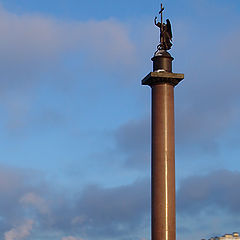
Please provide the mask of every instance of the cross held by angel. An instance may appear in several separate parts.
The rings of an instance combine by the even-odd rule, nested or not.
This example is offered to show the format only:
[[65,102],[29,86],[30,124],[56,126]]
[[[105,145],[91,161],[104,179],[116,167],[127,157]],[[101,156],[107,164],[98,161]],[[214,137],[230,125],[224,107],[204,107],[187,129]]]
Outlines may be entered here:
[[171,24],[169,19],[166,20],[166,23],[163,23],[163,13],[164,9],[162,3],[161,5],[161,9],[159,13],[161,16],[161,22],[157,22],[157,17],[155,17],[154,22],[156,26],[160,28],[160,43],[158,47],[159,48],[163,50],[170,50],[172,46],[172,35]]

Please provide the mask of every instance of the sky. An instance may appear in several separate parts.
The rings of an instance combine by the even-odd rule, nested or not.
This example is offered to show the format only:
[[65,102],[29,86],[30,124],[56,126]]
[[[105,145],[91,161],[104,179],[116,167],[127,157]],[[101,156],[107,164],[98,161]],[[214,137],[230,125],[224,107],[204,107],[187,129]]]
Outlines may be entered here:
[[[158,43],[159,33],[153,22],[161,3],[156,0],[123,1],[41,0],[0,0],[0,187],[0,239],[9,240],[150,240],[150,122],[151,114],[150,87],[141,86],[141,81],[152,69],[151,59]],[[177,240],[199,239],[240,231],[240,149],[240,96],[239,63],[240,49],[238,45],[240,41],[240,2],[236,0],[165,0],[165,18],[170,18],[173,30],[173,46],[171,53],[175,59],[173,63],[173,72],[185,74],[185,79],[175,89],[176,154]]]

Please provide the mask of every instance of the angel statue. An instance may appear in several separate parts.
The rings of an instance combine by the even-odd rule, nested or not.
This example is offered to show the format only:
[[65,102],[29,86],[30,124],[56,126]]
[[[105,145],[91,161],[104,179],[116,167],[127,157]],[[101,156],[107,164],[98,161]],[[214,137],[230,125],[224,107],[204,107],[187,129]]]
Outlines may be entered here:
[[172,35],[171,24],[169,19],[166,20],[166,23],[163,23],[162,18],[162,13],[164,9],[161,4],[161,11],[159,12],[161,15],[161,22],[157,22],[157,17],[155,17],[154,22],[156,26],[160,28],[160,46],[159,44],[160,49],[165,50],[170,50],[172,46]]

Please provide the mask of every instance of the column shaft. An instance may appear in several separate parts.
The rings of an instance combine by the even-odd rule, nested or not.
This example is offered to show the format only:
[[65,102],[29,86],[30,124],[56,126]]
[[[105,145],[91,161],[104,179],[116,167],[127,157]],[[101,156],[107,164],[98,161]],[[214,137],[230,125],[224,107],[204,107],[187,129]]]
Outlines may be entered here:
[[152,240],[176,240],[176,224],[175,201],[175,156],[174,123],[174,89],[173,85],[166,83],[161,84],[152,85],[152,168],[152,234]]

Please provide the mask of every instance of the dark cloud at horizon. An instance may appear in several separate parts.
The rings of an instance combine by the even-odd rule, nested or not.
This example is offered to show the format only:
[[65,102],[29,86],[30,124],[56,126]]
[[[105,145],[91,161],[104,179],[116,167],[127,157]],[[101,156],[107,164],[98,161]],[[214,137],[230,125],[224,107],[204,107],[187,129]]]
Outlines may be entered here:
[[[130,184],[111,188],[107,188],[97,185],[88,185],[80,192],[73,194],[71,192],[59,190],[57,191],[37,171],[34,175],[29,174],[27,170],[22,170],[1,165],[0,205],[1,217],[5,220],[1,226],[1,233],[2,235],[14,228],[18,229],[23,222],[30,223],[31,228],[46,232],[50,230],[59,231],[66,236],[76,235],[84,239],[110,239],[113,237],[117,239],[132,239],[138,237],[140,238],[149,231],[150,203],[150,184],[149,179],[144,179],[136,181]],[[177,209],[178,217],[180,220],[178,233],[181,240],[185,233],[191,232],[189,228],[195,228],[199,230],[197,219],[203,221],[202,216],[206,219],[200,225],[209,223],[210,228],[214,217],[221,219],[220,223],[233,226],[240,221],[237,216],[239,215],[240,211],[239,203],[240,199],[238,192],[240,185],[240,171],[219,170],[208,173],[210,174],[191,176],[182,180],[177,191]],[[192,218],[196,218],[196,223],[192,220],[193,226],[188,227],[183,225],[182,218],[187,222]],[[203,231],[205,233],[212,231],[208,228]],[[232,214],[232,219],[227,216]]]
[[49,184],[40,173],[30,174],[28,170],[14,168],[1,165],[0,176],[0,206],[1,218],[5,220],[1,223],[1,235],[13,229],[19,229],[24,221],[28,222],[31,221],[31,228],[47,231],[52,230],[59,231],[64,235],[71,235],[71,233],[76,233],[81,237],[89,239],[109,239],[112,237],[117,237],[121,239],[128,236],[136,236],[142,232],[138,228],[146,223],[149,219],[149,192],[150,194],[149,180],[145,179],[134,182],[128,185],[111,188],[107,188],[97,185],[88,185],[79,193],[74,194],[70,192],[61,190],[56,191],[53,185]]

